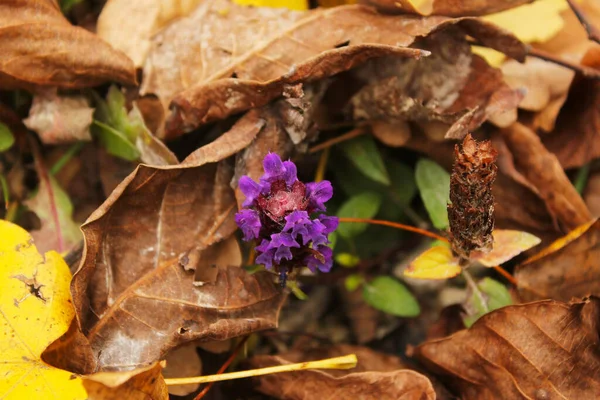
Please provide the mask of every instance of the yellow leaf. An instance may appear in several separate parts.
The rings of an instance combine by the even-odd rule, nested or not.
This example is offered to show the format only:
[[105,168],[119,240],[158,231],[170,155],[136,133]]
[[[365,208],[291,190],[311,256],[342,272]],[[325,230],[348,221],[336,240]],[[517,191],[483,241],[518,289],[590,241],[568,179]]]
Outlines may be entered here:
[[554,253],[558,251],[581,236],[588,231],[591,226],[597,221],[597,218],[587,223],[583,224],[571,231],[566,235],[556,240],[547,247],[543,249],[538,253],[525,260],[522,265],[525,265],[531,263],[548,255]]
[[458,259],[453,257],[451,249],[446,246],[434,246],[419,255],[408,267],[404,272],[405,277],[424,279],[446,279],[454,277],[461,273],[462,269],[458,263]]
[[[563,11],[569,8],[568,4],[566,0],[539,0],[533,3],[520,6],[501,12],[482,17],[486,21],[491,22],[510,31],[514,34],[522,41],[526,43],[539,42],[546,42],[563,29],[564,21],[560,14]],[[487,60],[490,65],[494,66],[498,66],[503,62],[505,57],[503,54],[488,48],[478,47],[474,47],[473,52],[481,56]]]
[[485,254],[478,252],[471,253],[471,259],[477,261],[483,265],[489,267],[493,267],[501,264],[513,258],[519,254],[539,244],[542,241],[537,237],[531,234],[525,232],[513,230],[504,230],[498,229],[493,231],[494,242],[493,249],[489,252]]
[[235,3],[242,5],[247,5],[260,7],[287,8],[292,10],[296,10],[300,11],[308,9],[308,0],[234,0],[234,4]]
[[14,224],[0,220],[0,393],[0,399],[86,399],[87,395],[80,379],[69,372],[52,367],[41,360],[41,355],[48,345],[67,331],[75,312],[71,303],[69,287],[71,276],[68,266],[56,252],[50,251],[43,256],[39,254],[30,235],[26,231]]

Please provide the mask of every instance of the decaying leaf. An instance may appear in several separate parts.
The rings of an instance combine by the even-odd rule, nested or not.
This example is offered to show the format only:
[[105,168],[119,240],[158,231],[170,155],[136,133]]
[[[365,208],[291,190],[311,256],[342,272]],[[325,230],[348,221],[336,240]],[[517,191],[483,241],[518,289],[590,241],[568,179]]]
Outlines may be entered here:
[[150,49],[152,36],[173,19],[188,15],[202,0],[171,1],[167,0],[148,0],[131,2],[127,0],[108,0],[102,9],[97,22],[97,33],[100,38],[111,44],[114,48],[123,52],[132,60],[136,67],[142,67]]
[[321,397],[326,398],[377,400],[391,400],[406,399],[423,400],[436,398],[434,390],[429,379],[417,372],[406,368],[397,357],[381,354],[364,347],[341,345],[336,347],[316,349],[312,351],[300,351],[283,354],[279,356],[255,356],[249,360],[251,367],[258,368],[314,360],[326,357],[332,357],[355,353],[359,359],[357,367],[348,371],[334,370],[310,370],[269,375],[253,378],[259,383],[258,390],[266,394],[289,400],[307,400]]
[[[180,262],[185,255],[196,250],[203,250],[229,237],[236,228],[233,218],[236,208],[234,193],[230,186],[233,169],[226,161],[217,163],[190,163],[169,167],[153,167],[141,165],[119,185],[107,200],[82,227],[86,244],[82,262],[73,279],[72,293],[80,324],[89,341],[100,370],[121,370],[130,369],[156,361],[174,347],[193,340],[220,340],[276,326],[279,310],[285,296],[275,285],[269,273],[263,272],[250,275],[240,268],[217,264],[214,281],[194,287],[194,272],[185,269]],[[230,147],[241,146],[246,143],[234,142]],[[211,154],[202,148],[198,152]]]
[[40,357],[45,348],[57,338],[66,332],[75,313],[70,298],[68,286],[71,276],[68,266],[56,252],[52,251],[43,255],[39,253],[30,235],[20,227],[5,221],[0,220],[0,279],[0,370],[0,397],[5,399],[54,398],[56,393],[61,393],[61,397],[67,399],[86,399],[86,393],[79,378],[67,371],[56,369],[43,362]]
[[584,199],[590,211],[594,217],[600,217],[600,173],[597,172],[590,175],[585,189],[584,195]]
[[3,55],[0,61],[0,85],[3,89],[30,88],[37,86],[54,86],[70,88],[78,88],[94,86],[107,81],[115,81],[125,84],[134,84],[136,81],[134,65],[128,57],[116,50],[93,34],[80,27],[72,26],[64,16],[55,0],[14,0],[0,4],[0,43],[3,49]]
[[541,240],[536,236],[526,232],[510,230],[495,229],[492,234],[493,236],[493,248],[488,253],[474,252],[471,256],[472,260],[475,260],[487,267],[493,267],[504,263],[535,246],[539,244]]
[[[156,93],[165,103],[184,89],[173,101],[174,110],[167,127],[168,133],[172,135],[181,133],[209,120],[261,105],[282,94],[287,85],[318,80],[353,67],[371,58],[392,55],[416,57],[424,53],[406,47],[411,45],[419,38],[458,24],[467,33],[519,59],[525,55],[524,46],[505,33],[475,19],[450,20],[442,17],[424,18],[383,16],[363,6],[346,6],[294,14],[288,11],[286,24],[292,19],[297,22],[289,28],[283,24],[284,18],[273,11],[262,10],[260,21],[263,30],[256,30],[249,22],[257,11],[217,2],[212,2],[198,8],[191,16],[173,24],[155,38],[155,44],[145,67],[144,93]],[[260,40],[252,40],[256,32],[264,32]],[[190,40],[204,50],[198,54]],[[204,35],[196,34],[200,23]],[[237,42],[243,39],[249,41],[247,46]],[[202,61],[213,55],[211,64]],[[227,35],[219,35],[220,30],[227,30]],[[370,26],[377,26],[378,30],[371,30]],[[219,13],[225,7],[228,13]],[[237,33],[231,34],[232,25]],[[186,40],[186,46],[178,45]],[[313,35],[316,29],[320,35]]]
[[100,372],[83,377],[83,384],[88,394],[88,400],[112,400],[118,398],[137,400],[168,400],[169,398],[166,384],[161,373],[162,367],[158,362],[151,365],[130,371],[118,372]]
[[535,133],[527,127],[519,123],[515,123],[508,128],[502,130],[502,136],[513,155],[517,169],[538,191],[540,197],[544,200],[549,211],[566,229],[572,229],[589,221],[592,217],[584,202],[571,183],[562,168],[555,155],[548,151]]
[[509,0],[505,1],[487,0],[465,0],[461,1],[449,0],[362,0],[363,3],[370,4],[387,12],[408,13],[413,13],[423,15],[441,15],[458,17],[462,16],[490,14],[515,7],[530,2],[534,0]]
[[53,144],[68,143],[76,141],[87,141],[91,140],[90,130],[89,129],[92,122],[92,115],[94,111],[89,105],[87,99],[83,96],[59,96],[54,89],[43,94],[34,95],[33,103],[30,109],[28,118],[23,121],[26,126],[31,130],[37,132],[43,142],[47,144]]
[[448,337],[427,342],[415,348],[412,354],[445,383],[464,399],[568,399],[590,398],[590,394],[600,393],[600,361],[597,350],[600,315],[600,298],[592,297],[581,301],[565,303],[550,300],[505,307],[481,317],[470,329],[460,331]]
[[520,295],[524,300],[531,299],[550,298],[564,301],[568,301],[574,297],[583,297],[589,295],[595,295],[600,293],[600,285],[597,277],[600,273],[600,244],[600,222],[596,220],[582,225],[556,241],[540,252],[522,263],[515,272]]

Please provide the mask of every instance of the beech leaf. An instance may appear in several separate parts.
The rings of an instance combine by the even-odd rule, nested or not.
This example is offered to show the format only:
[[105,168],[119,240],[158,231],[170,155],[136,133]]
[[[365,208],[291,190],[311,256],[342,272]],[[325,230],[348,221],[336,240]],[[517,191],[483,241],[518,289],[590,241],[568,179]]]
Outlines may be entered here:
[[63,15],[55,0],[20,0],[16,2],[3,2],[0,6],[0,45],[3,49],[3,56],[0,62],[0,85],[5,89],[32,88],[36,86],[56,86],[66,88],[78,88],[95,86],[108,81],[115,81],[125,84],[136,84],[135,67],[130,59],[84,28],[72,26]]

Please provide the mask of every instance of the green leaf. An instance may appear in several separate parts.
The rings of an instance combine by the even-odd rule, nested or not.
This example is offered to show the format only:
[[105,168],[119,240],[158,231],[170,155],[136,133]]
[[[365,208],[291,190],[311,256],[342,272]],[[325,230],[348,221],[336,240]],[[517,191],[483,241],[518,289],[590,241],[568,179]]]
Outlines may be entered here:
[[390,160],[385,162],[391,177],[391,186],[389,192],[390,196],[396,205],[402,208],[408,207],[417,191],[417,188],[413,170],[409,166],[394,160]]
[[352,274],[347,277],[344,282],[346,290],[350,292],[351,292],[357,289],[364,283],[364,279],[361,275],[357,274]]
[[419,315],[420,309],[418,302],[409,290],[402,283],[395,279],[387,276],[381,276],[376,278],[364,286],[362,294],[365,301],[374,308],[389,314],[402,317],[414,317]]
[[466,308],[473,311],[472,315],[463,318],[466,327],[470,327],[474,322],[487,313],[512,304],[512,299],[509,291],[503,284],[490,278],[486,277],[480,281],[477,285],[485,298],[487,310],[475,293],[472,293],[467,302]]
[[94,120],[92,125],[95,133],[98,137],[103,146],[109,154],[122,158],[129,161],[133,161],[138,160],[141,154],[135,145],[129,141],[123,133],[100,121]]
[[346,156],[359,170],[364,175],[375,181],[386,185],[390,185],[390,178],[376,144],[372,137],[364,135],[346,142],[341,145],[343,151]]
[[328,237],[329,242],[331,242],[327,245],[332,249],[335,249],[335,247],[337,243],[337,234],[334,230],[334,232],[330,233]]
[[60,0],[60,4],[61,10],[64,14],[68,13],[74,6],[82,2],[84,0]]
[[340,253],[335,256],[335,260],[336,262],[344,267],[350,268],[354,267],[360,262],[360,258],[357,256],[353,254],[349,253]]
[[[373,218],[377,213],[381,204],[381,195],[373,192],[367,192],[352,197],[341,206],[337,214],[338,217],[363,218]],[[347,223],[341,222],[337,230],[338,234],[345,238],[351,238],[363,232],[369,225],[365,223]]]
[[449,201],[450,179],[450,175],[440,166],[436,163],[428,159],[420,159],[417,163],[415,173],[416,182],[426,209],[434,226],[438,229],[443,230],[449,226],[447,211],[447,205]]
[[0,123],[0,152],[7,150],[13,145],[15,140],[13,135],[9,127],[1,122]]

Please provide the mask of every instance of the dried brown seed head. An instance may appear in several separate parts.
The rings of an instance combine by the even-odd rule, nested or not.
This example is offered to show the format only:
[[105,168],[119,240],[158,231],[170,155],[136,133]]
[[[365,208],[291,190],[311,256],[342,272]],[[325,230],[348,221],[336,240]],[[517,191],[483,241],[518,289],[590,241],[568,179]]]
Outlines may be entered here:
[[490,141],[476,142],[469,133],[464,139],[461,148],[456,144],[455,149],[455,161],[452,172],[450,186],[450,202],[448,209],[452,248],[456,254],[463,258],[469,258],[470,253],[476,250],[485,252],[491,250],[493,242],[492,232],[494,227],[494,200],[491,189],[497,173],[497,168],[495,164],[497,153]]

